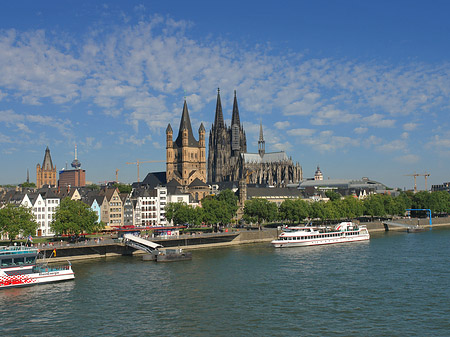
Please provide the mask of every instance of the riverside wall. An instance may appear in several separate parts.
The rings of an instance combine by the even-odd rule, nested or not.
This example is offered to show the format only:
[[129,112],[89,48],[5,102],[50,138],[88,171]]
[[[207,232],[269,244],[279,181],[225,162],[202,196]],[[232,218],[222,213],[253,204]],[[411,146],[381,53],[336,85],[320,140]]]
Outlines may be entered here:
[[[176,247],[188,250],[222,247],[245,244],[269,242],[276,238],[279,234],[279,230],[275,228],[267,228],[260,230],[241,230],[228,233],[191,236],[181,236],[176,238],[162,239],[151,239],[151,241],[161,244],[166,248]],[[111,240],[104,240],[94,244],[81,243],[76,245],[57,245],[40,248],[42,253],[49,261],[56,262],[70,260],[72,261],[77,260],[97,258],[102,258],[125,255],[138,255],[146,253],[127,246],[123,243]],[[414,226],[418,224],[425,227],[429,227],[429,219],[403,219],[393,219],[392,221],[409,225]],[[369,232],[378,232],[386,230],[383,221],[377,220],[372,222],[360,223],[367,226]],[[433,218],[432,227],[450,227],[450,217],[444,218]],[[405,227],[395,226],[389,225],[389,231],[406,231]],[[56,257],[52,254],[54,249],[56,252]]]

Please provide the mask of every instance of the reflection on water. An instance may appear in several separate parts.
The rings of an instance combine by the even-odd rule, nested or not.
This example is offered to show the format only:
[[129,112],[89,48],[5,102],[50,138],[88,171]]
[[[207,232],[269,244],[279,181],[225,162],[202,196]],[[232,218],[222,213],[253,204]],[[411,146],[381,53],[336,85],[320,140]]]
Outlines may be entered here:
[[142,260],[138,257],[123,257],[94,260],[72,263],[77,279],[68,282],[0,291],[1,327],[5,335],[71,335],[75,336],[132,335],[222,336],[237,335],[386,335],[445,335],[449,328],[448,270],[450,230],[434,230],[420,234],[384,233],[375,236],[368,242],[282,249],[274,249],[269,243],[193,251],[193,261],[162,264]]

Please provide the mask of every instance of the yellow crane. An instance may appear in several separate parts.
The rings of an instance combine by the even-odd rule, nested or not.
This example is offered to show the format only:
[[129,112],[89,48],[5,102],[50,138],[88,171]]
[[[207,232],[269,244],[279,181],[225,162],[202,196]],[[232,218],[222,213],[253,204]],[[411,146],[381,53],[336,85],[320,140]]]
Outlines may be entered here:
[[418,176],[424,176],[425,180],[425,189],[427,192],[427,179],[430,175],[429,173],[419,174],[415,173],[413,174],[407,174],[404,176],[413,176],[414,178],[414,193],[418,192],[417,191],[417,184],[416,180]]
[[145,163],[152,163],[163,162],[167,162],[164,160],[160,160],[144,161],[136,160],[136,162],[126,162],[126,164],[135,165],[137,165],[137,180],[138,184],[140,182],[139,177],[140,164]]

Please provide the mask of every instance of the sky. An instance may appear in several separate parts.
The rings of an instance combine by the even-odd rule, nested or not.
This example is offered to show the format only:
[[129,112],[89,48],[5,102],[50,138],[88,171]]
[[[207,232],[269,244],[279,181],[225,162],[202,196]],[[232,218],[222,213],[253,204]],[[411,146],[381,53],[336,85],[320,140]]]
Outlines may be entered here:
[[[302,166],[304,178],[313,177],[318,164],[326,179],[359,179],[365,176],[393,188],[412,189],[414,185],[413,173],[429,173],[428,186],[450,181],[450,59],[450,1],[361,1],[357,0],[327,1],[210,1],[203,0],[181,1],[84,1],[16,1],[0,2],[0,184],[17,184],[25,181],[29,169],[31,181],[36,182],[36,164],[42,164],[46,146],[50,148],[52,159],[58,170],[69,167],[77,144],[78,158],[86,172],[86,179],[92,183],[114,180],[116,169],[121,182],[130,183],[137,180],[137,166],[125,163],[139,161],[165,161],[165,130],[169,122],[177,135],[184,99],[186,99],[194,132],[197,138],[200,123],[204,124],[208,134],[214,119],[217,91],[220,87],[224,118],[230,125],[234,89],[237,93],[241,121],[246,132],[248,152],[257,152],[259,124],[263,125],[267,152],[284,151]],[[165,170],[165,162],[140,164],[140,180],[149,172]],[[425,178],[419,175],[417,183],[419,189],[425,189]]]

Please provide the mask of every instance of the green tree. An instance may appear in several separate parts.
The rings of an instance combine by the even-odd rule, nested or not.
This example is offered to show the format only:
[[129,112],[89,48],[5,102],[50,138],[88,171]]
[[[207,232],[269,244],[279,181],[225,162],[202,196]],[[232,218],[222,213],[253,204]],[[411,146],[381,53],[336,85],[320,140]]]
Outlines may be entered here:
[[341,199],[341,194],[335,191],[331,190],[325,192],[326,197],[327,197],[331,200],[329,201],[333,201]]
[[80,201],[73,200],[69,198],[64,198],[56,210],[53,221],[50,225],[52,231],[59,235],[64,234],[73,234],[78,235],[82,233],[90,233],[98,231],[104,228],[104,224],[97,222],[98,217],[97,213],[84,203]]
[[114,186],[115,187],[119,189],[119,193],[127,193],[127,194],[131,193],[132,189],[132,186],[128,184],[115,183]]
[[174,222],[172,223],[180,225],[189,224],[193,224],[198,225],[201,221],[201,211],[183,202],[179,202],[175,203],[170,203],[165,207],[166,215],[166,219]]
[[278,208],[276,204],[269,201],[265,199],[259,198],[248,200],[245,202],[244,213],[244,219],[249,222],[253,222],[256,221],[260,225],[265,221],[271,221],[276,219],[278,214]]
[[13,240],[20,234],[24,236],[35,235],[38,225],[32,213],[30,208],[25,207],[21,206],[17,206],[12,204],[7,204],[4,208],[0,209],[0,230],[3,234],[7,233],[10,240]]
[[35,188],[36,186],[36,184],[32,182],[25,182],[19,185],[22,187],[25,188]]
[[216,196],[216,199],[223,204],[224,207],[226,207],[227,213],[227,221],[225,222],[229,223],[234,216],[236,216],[236,213],[238,209],[238,198],[233,191],[229,189],[225,189]]

